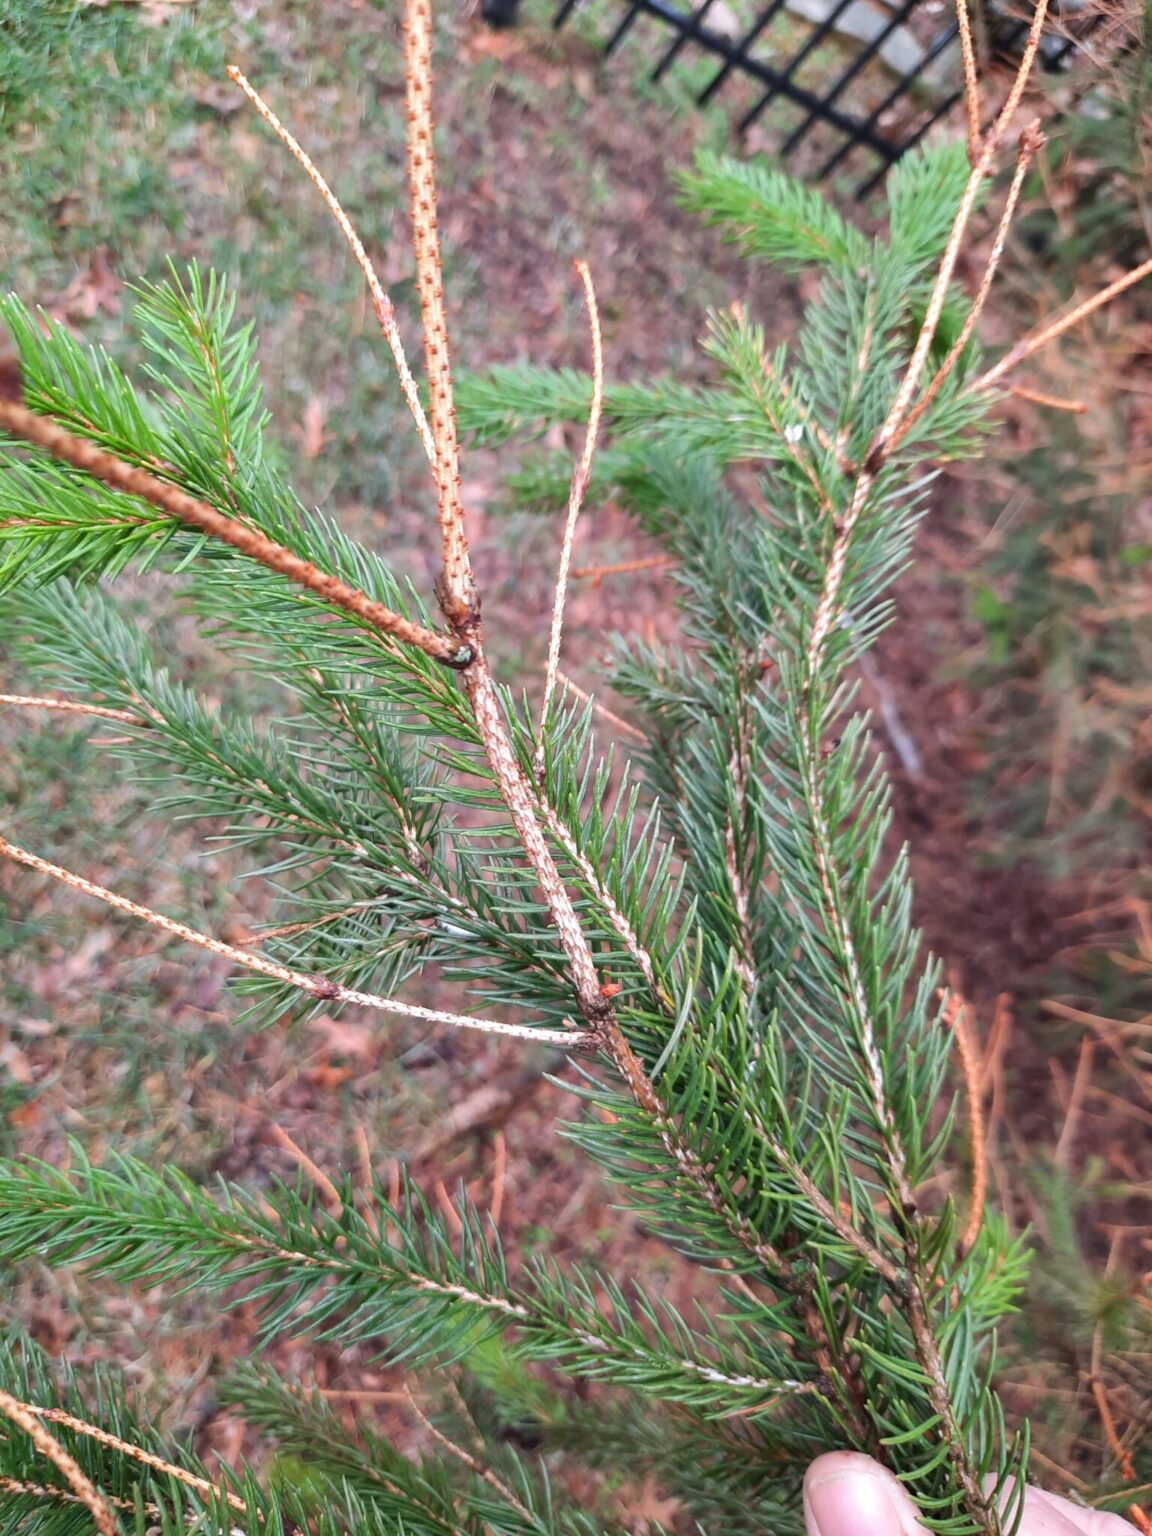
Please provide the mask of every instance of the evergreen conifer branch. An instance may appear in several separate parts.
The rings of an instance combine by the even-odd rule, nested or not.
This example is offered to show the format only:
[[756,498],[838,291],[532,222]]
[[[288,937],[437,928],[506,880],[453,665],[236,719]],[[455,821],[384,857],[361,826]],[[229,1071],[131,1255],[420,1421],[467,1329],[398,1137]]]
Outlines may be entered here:
[[[226,1305],[258,1304],[266,1336],[290,1326],[296,1332],[315,1330],[334,1340],[378,1340],[383,1355],[416,1366],[463,1355],[491,1330],[511,1329],[526,1359],[555,1362],[575,1374],[660,1395],[704,1419],[739,1411],[771,1423],[781,1401],[818,1395],[819,1382],[749,1370],[754,1355],[700,1320],[692,1330],[672,1308],[652,1302],[635,1286],[626,1291],[606,1276],[533,1264],[520,1284],[512,1285],[494,1235],[485,1232],[475,1211],[463,1206],[461,1254],[454,1253],[444,1219],[431,1214],[412,1188],[405,1188],[392,1227],[400,1226],[395,1246],[380,1237],[342,1189],[339,1213],[319,1209],[286,1187],[275,1188],[262,1204],[236,1186],[221,1186],[222,1205],[174,1174],[166,1176],[125,1158],[98,1170],[82,1159],[68,1178],[36,1164],[0,1174],[0,1256],[7,1262],[31,1255],[93,1265],[127,1283],[182,1278],[223,1296]],[[756,1344],[764,1346],[771,1324],[762,1318]],[[369,1191],[376,1205],[388,1203],[382,1187]],[[147,1236],[147,1250],[133,1237],[133,1229]],[[607,1312],[597,1301],[598,1290],[607,1293]],[[771,1355],[783,1366],[787,1359],[777,1348]]]
[[[406,39],[410,184],[431,411],[424,418],[386,295],[328,183],[245,79],[230,73],[319,188],[365,275],[434,471],[443,565],[436,591],[451,634],[438,634],[375,556],[296,501],[266,464],[250,332],[234,330],[222,284],[175,274],[140,299],[155,392],[139,395],[111,363],[7,304],[26,365],[31,410],[0,423],[57,458],[11,455],[0,467],[8,581],[114,574],[131,560],[173,559],[219,643],[284,686],[297,706],[290,722],[263,730],[222,717],[170,677],[99,593],[58,585],[14,602],[21,653],[58,691],[5,697],[118,720],[124,750],[168,786],[165,807],[226,817],[225,836],[266,849],[295,921],[273,924],[258,949],[223,944],[1,841],[0,852],[230,960],[282,992],[476,1025],[383,996],[431,958],[495,1007],[527,1008],[542,1023],[493,1027],[588,1050],[577,1089],[592,1111],[568,1130],[659,1234],[720,1274],[722,1311],[689,1317],[611,1276],[527,1259],[513,1276],[494,1232],[463,1196],[449,1223],[408,1187],[383,1228],[359,1214],[348,1179],[314,1192],[277,1186],[266,1201],[227,1185],[215,1193],[133,1163],[0,1167],[0,1261],[85,1262],[109,1280],[179,1283],[257,1305],[265,1331],[310,1329],[338,1344],[369,1344],[410,1369],[478,1365],[499,1337],[509,1369],[545,1365],[660,1405],[669,1422],[628,1441],[667,1471],[694,1446],[701,1465],[675,1469],[694,1513],[730,1522],[743,1506],[784,1522],[804,1459],[843,1440],[897,1467],[943,1536],[991,1533],[1019,1512],[1026,1437],[1010,1438],[993,1387],[995,1329],[1022,1285],[1024,1255],[991,1215],[961,1233],[953,1206],[920,1203],[952,1133],[945,1100],[950,1043],[932,965],[920,961],[905,860],[884,857],[889,792],[853,703],[852,663],[880,630],[925,497],[918,461],[977,451],[998,373],[979,375],[975,333],[1018,190],[1018,177],[974,304],[951,281],[965,234],[1020,100],[1043,22],[1041,3],[1006,106],[966,167],[962,146],[910,155],[891,175],[888,237],[870,243],[809,191],[775,174],[703,158],[684,196],[752,253],[823,273],[793,358],[741,313],[716,318],[708,344],[717,382],[605,385],[597,333],[592,376],[508,368],[462,389],[465,428],[494,443],[527,425],[592,417],[572,482],[540,723],[496,681],[487,658],[459,488],[459,451],[436,219],[428,0],[409,0]],[[379,1444],[343,1445],[319,1405],[265,1375],[240,1384],[238,1398],[318,1471],[295,1499],[237,1477],[224,1494],[142,1462],[131,1494],[168,1535],[187,1511],[226,1531],[240,1501],[245,1531],[510,1533],[588,1531],[591,1521],[555,1506],[541,1459],[473,1439],[480,1419],[428,1419],[447,1456],[410,1463]],[[680,647],[617,644],[614,680],[644,723],[636,776],[597,749],[591,711],[554,700],[571,531],[584,496],[612,488],[666,550],[682,621]],[[148,1437],[86,1435],[66,1405],[54,1421],[81,1463]],[[30,1501],[31,1467],[0,1442],[0,1488]],[[741,501],[725,481],[729,465],[751,459],[766,475],[756,501]],[[110,1513],[127,1513],[114,1459],[103,1464]],[[591,469],[598,425],[614,439]],[[223,541],[255,562],[211,557]]]

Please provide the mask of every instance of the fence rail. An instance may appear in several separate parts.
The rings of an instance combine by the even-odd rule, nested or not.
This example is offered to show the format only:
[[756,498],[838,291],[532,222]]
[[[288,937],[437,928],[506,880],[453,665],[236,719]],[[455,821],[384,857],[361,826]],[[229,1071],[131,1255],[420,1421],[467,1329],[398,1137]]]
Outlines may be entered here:
[[[802,114],[796,127],[783,131],[776,152],[785,159],[806,143],[815,148],[812,179],[822,181],[859,150],[870,155],[868,172],[855,187],[860,198],[876,188],[889,169],[955,107],[963,93],[955,69],[950,79],[927,86],[933,66],[955,47],[959,31],[956,21],[940,26],[913,67],[894,74],[886,92],[881,85],[884,46],[913,21],[923,24],[930,14],[930,0],[909,0],[888,9],[873,34],[847,63],[829,57],[832,46],[840,50],[845,40],[841,23],[867,0],[836,0],[790,57],[779,61],[769,47],[791,0],[770,0],[741,35],[732,36],[713,22],[728,9],[718,0],[705,0],[689,11],[668,0],[624,0],[623,14],[603,44],[606,55],[616,51],[643,17],[674,34],[651,68],[651,80],[659,81],[689,47],[719,59],[719,67],[697,94],[698,104],[709,103],[733,76],[753,82],[754,100],[742,110],[735,127],[744,134],[775,101],[785,102]],[[1101,18],[1087,17],[1077,37],[1053,35],[1042,57],[1046,70],[1062,69]],[[1027,19],[1002,18],[995,49],[1008,55],[1019,48],[1030,27]],[[553,19],[557,29],[568,23],[581,0],[563,0]],[[849,99],[865,80],[880,98],[862,107]],[[813,142],[816,129],[824,129],[819,146]],[[800,77],[803,71],[818,82],[805,84]]]

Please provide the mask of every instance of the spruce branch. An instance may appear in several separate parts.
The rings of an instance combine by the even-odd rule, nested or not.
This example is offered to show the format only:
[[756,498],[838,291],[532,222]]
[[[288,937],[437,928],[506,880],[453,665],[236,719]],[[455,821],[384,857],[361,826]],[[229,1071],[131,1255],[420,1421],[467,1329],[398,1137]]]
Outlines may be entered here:
[[[676,1311],[604,1276],[532,1263],[517,1285],[511,1282],[495,1236],[466,1205],[458,1208],[462,1239],[452,1244],[444,1218],[433,1216],[410,1185],[403,1190],[394,1238],[385,1240],[345,1196],[337,1216],[279,1185],[261,1200],[233,1185],[221,1185],[222,1203],[177,1174],[122,1157],[99,1169],[81,1156],[68,1176],[34,1163],[0,1170],[0,1256],[9,1261],[35,1253],[94,1264],[124,1280],[195,1275],[198,1282],[235,1307],[245,1299],[238,1285],[253,1282],[247,1301],[259,1303],[265,1332],[316,1329],[332,1339],[381,1340],[386,1355],[416,1366],[455,1357],[478,1342],[477,1330],[510,1329],[527,1358],[554,1363],[586,1378],[666,1392],[687,1411],[709,1420],[738,1408],[767,1421],[782,1401],[818,1398],[819,1386],[811,1380],[757,1371],[747,1348],[737,1349],[703,1328],[691,1332]],[[687,1344],[708,1346],[710,1357],[685,1354]]]
[[458,641],[422,627],[275,542],[249,523],[228,516],[157,475],[121,459],[14,401],[0,401],[0,428],[116,490],[144,501],[175,521],[217,539],[353,617],[385,637],[412,645],[439,662],[458,669],[467,665],[472,652]]
[[[918,954],[904,860],[884,860],[887,794],[853,705],[849,663],[877,634],[925,492],[905,475],[913,448],[970,452],[989,402],[962,374],[1020,189],[1019,164],[978,294],[962,314],[952,281],[968,222],[1024,89],[1027,66],[971,166],[953,152],[912,156],[892,174],[890,236],[873,244],[785,177],[704,162],[689,194],[752,251],[825,272],[792,364],[740,315],[713,324],[717,386],[605,385],[592,295],[593,376],[504,369],[494,387],[463,392],[490,441],[528,420],[588,419],[584,450],[571,480],[540,725],[497,684],[486,654],[459,489],[459,451],[436,219],[428,0],[409,0],[406,48],[411,190],[431,408],[425,420],[400,374],[434,471],[443,563],[438,589],[460,686],[431,663],[449,658],[345,625],[304,625],[275,565],[244,566],[244,605],[233,562],[204,562],[196,599],[231,644],[292,690],[299,718],[265,732],[227,728],[99,620],[99,597],[30,600],[33,645],[77,708],[122,709],[137,753],[186,779],[179,803],[262,821],[229,836],[279,838],[274,870],[300,866],[299,920],[268,930],[292,964],[215,941],[0,841],[1,853],[314,1000],[351,1002],[595,1051],[578,1090],[594,1110],[570,1131],[670,1241],[723,1274],[724,1315],[689,1319],[611,1278],[530,1261],[510,1280],[495,1230],[465,1198],[397,1196],[384,1221],[382,1191],[328,1178],[286,1134],[276,1137],[300,1170],[297,1191],[275,1187],[267,1203],[228,1187],[215,1196],[136,1165],[0,1171],[0,1258],[92,1263],[111,1279],[195,1282],[227,1298],[244,1285],[268,1327],[314,1328],[340,1344],[374,1341],[415,1367],[479,1357],[500,1330],[514,1358],[667,1401],[696,1437],[716,1458],[716,1492],[697,1487],[698,1511],[741,1509],[739,1452],[790,1478],[815,1446],[845,1438],[897,1467],[947,1536],[996,1530],[996,1491],[1020,1465],[991,1386],[991,1332],[1021,1283],[1021,1259],[993,1218],[963,1233],[952,1208],[921,1210],[917,1196],[950,1135],[928,1118],[943,1092],[951,1037]],[[289,530],[276,480],[260,473],[252,355],[211,294],[176,279],[149,300],[158,358],[193,381],[174,409],[139,402],[116,372],[30,335],[41,414],[93,434],[121,462],[234,511],[393,616],[405,602],[382,565],[315,514]],[[613,802],[613,767],[592,740],[592,709],[560,708],[554,699],[573,531],[584,498],[611,489],[665,545],[686,637],[681,651],[619,646],[615,686],[636,705],[644,751]],[[430,1493],[431,1472],[325,1450],[325,1488],[352,1529],[377,1536],[385,1515],[419,1534],[563,1529],[511,1450],[499,1460],[453,1443],[451,1465]],[[447,972],[567,1029],[501,1025],[407,1008],[324,961],[344,944],[363,966],[446,962]],[[316,184],[377,294],[370,262],[326,182],[252,88],[232,74]],[[764,490],[745,506],[724,485],[728,464],[761,460]],[[453,801],[481,810],[482,828],[453,824]],[[594,464],[591,457],[599,426],[620,437]]]
[[260,974],[323,1001],[349,1005],[420,1020],[580,1049],[592,1043],[591,1037],[576,1030],[557,1030],[484,1019],[442,1011],[354,990],[324,976],[308,975],[270,960],[261,955],[200,932],[115,893],[9,842],[0,834],[0,857],[6,857],[144,922],[175,938],[227,958],[237,965]]

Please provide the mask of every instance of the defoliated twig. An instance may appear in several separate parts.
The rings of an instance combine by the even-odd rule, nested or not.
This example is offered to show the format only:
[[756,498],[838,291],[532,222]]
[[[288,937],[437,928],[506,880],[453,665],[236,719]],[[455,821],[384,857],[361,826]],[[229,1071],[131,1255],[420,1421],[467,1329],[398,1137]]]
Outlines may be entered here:
[[436,466],[435,444],[407,358],[396,320],[395,310],[355,229],[326,180],[304,149],[238,68],[234,65],[227,68],[227,75],[246,96],[260,115],[286,146],[311,180],[328,208],[350,247],[367,283],[375,315],[392,354],[406,402],[418,428],[425,451],[432,466]]
[[491,1469],[440,1431],[418,1404],[412,1392],[408,1389],[407,1396],[411,1409],[434,1439],[446,1450],[465,1465],[471,1472],[492,1487],[529,1527],[535,1527],[538,1523],[532,1513]]
[[986,137],[980,154],[970,173],[951,228],[922,324],[911,358],[884,422],[878,431],[865,459],[865,475],[877,473],[889,450],[891,440],[900,428],[922,376],[936,332],[959,255],[979,193],[999,148],[1005,130],[1014,115],[1026,85],[1039,43],[1048,9],[1048,0],[1038,0],[1024,51],[1006,103]]
[[408,134],[413,220],[433,405],[432,426],[444,472],[439,505],[445,559],[440,584],[441,607],[474,654],[461,675],[490,767],[529,864],[538,881],[570,967],[574,991],[592,1041],[604,1050],[640,1109],[649,1116],[681,1175],[693,1183],[742,1247],[774,1278],[790,1273],[786,1261],[741,1212],[731,1210],[712,1172],[685,1141],[680,1127],[669,1114],[622,1029],[611,1000],[612,989],[601,985],[591,944],[574,901],[561,876],[542,828],[537,790],[522,769],[506,725],[503,709],[482,645],[478,600],[473,584],[459,499],[457,449],[436,223],[431,121],[430,0],[408,0],[406,74],[409,115]]
[[46,696],[30,696],[0,693],[0,706],[28,708],[80,714],[113,720],[135,726],[145,726],[147,721],[131,711],[99,705],[82,700],[72,700]]
[[827,637],[837,619],[839,598],[849,547],[874,485],[915,396],[935,338],[949,288],[980,190],[989,172],[1003,136],[1019,104],[1036,55],[1048,9],[1048,0],[1038,0],[1022,58],[1004,107],[984,140],[980,155],[971,170],[957,209],[912,354],[888,411],[865,456],[850,498],[842,517],[812,627],[807,653],[809,672],[815,676]]
[[907,413],[888,441],[888,452],[892,451],[903,439],[909,430],[934,400],[966,348],[990,293],[995,274],[1001,261],[1025,177],[1035,155],[1044,142],[1040,129],[1040,118],[1035,118],[1021,134],[1016,167],[1003,207],[990,254],[975,298],[952,346],[930,383],[917,402]]
[[87,1507],[101,1536],[118,1536],[118,1527],[109,1503],[72,1456],[47,1430],[37,1416],[37,1411],[0,1389],[0,1413],[28,1436],[36,1450],[55,1466],[77,1499]]
[[25,1405],[37,1418],[59,1425],[117,1451],[129,1459],[172,1478],[208,1497],[219,1497],[221,1493],[232,1509],[247,1513],[247,1506],[241,1498],[217,1487],[210,1482],[100,1428],[75,1417],[60,1409]]
[[50,417],[40,415],[15,402],[0,400],[0,429],[91,475],[111,488],[143,500],[171,518],[220,540],[388,637],[412,645],[449,667],[462,668],[472,659],[471,649],[457,638],[425,629],[269,538],[250,524],[226,515],[173,484],[119,458],[86,439],[75,436]]
[[957,19],[963,64],[965,88],[965,104],[968,132],[968,155],[970,164],[975,164],[979,156],[981,133],[980,127],[981,111],[977,64],[971,26],[971,18],[967,0],[957,0]]
[[1046,325],[1020,341],[996,364],[976,380],[970,388],[974,390],[990,388],[1006,373],[1018,366],[1021,362],[1061,335],[1130,287],[1152,275],[1152,257],[1076,306],[1063,317]]
[[591,1043],[589,1036],[576,1030],[558,1030],[481,1019],[433,1009],[344,987],[330,978],[300,972],[200,932],[89,881],[5,840],[0,834],[0,854],[143,921],[173,937],[229,959],[238,966],[269,977],[321,1000],[353,1005],[400,1016],[564,1046],[575,1049]]
[[[75,1504],[85,1503],[79,1496],[60,1486],[41,1484],[0,1475],[0,1493],[8,1496],[60,1501]],[[137,1506],[133,1501],[106,1494],[102,1495],[110,1506],[133,1514]],[[162,1515],[159,1505],[145,1503],[143,1507],[156,1520]]]
[[469,632],[478,621],[477,597],[464,525],[457,434],[437,220],[432,111],[432,21],[430,0],[409,0],[406,8],[405,49],[408,126],[407,142],[417,283],[421,304],[435,459],[443,564],[439,595],[441,606],[452,628],[460,635]]
[[551,624],[544,693],[536,744],[535,765],[538,778],[543,772],[543,735],[556,685],[571,558],[575,529],[590,477],[603,405],[604,377],[601,329],[597,301],[589,267],[585,261],[579,260],[574,264],[583,286],[591,335],[593,370],[592,399],[582,454],[573,472],[557,576]]

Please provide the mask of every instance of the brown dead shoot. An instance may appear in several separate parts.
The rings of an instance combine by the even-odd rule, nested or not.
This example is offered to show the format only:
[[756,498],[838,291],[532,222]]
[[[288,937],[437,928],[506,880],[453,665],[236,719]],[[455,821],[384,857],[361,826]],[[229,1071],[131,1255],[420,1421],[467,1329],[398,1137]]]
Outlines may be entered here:
[[118,1525],[105,1495],[99,1491],[71,1454],[44,1426],[37,1410],[0,1389],[0,1414],[27,1435],[33,1446],[60,1473],[72,1494],[88,1509],[100,1536],[118,1536]]
[[600,320],[595,291],[590,270],[586,262],[577,260],[576,269],[583,287],[591,335],[593,371],[592,400],[583,450],[573,473],[561,548],[550,631],[544,693],[536,745],[536,770],[539,778],[543,772],[543,735],[549,715],[556,685],[572,550],[576,527],[591,475],[603,405],[604,371]]

